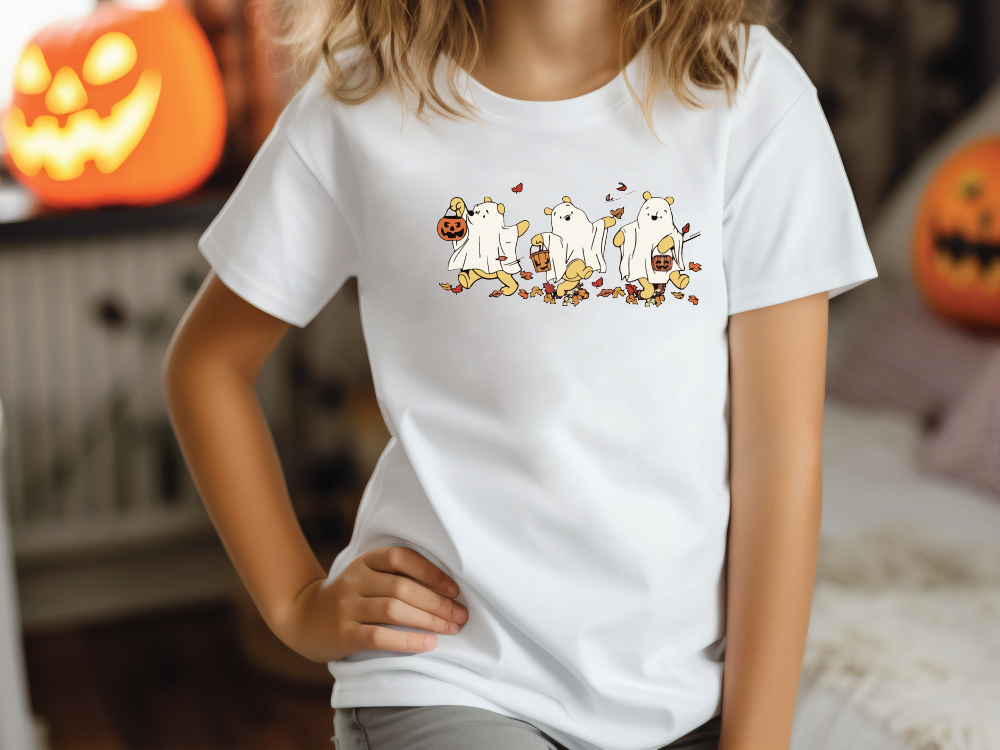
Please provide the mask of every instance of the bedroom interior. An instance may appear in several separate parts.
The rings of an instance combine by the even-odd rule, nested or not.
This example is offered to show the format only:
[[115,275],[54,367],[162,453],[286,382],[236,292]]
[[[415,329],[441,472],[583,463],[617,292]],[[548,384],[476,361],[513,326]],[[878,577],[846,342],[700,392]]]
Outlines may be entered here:
[[[184,0],[220,70],[218,95],[227,123],[212,167],[192,192],[153,206],[52,207],[17,181],[10,158],[0,170],[0,667],[0,749],[329,748],[329,672],[289,651],[268,632],[225,557],[185,469],[159,397],[159,367],[170,335],[208,270],[195,242],[235,185],[294,89],[272,35],[268,0]],[[792,750],[1000,750],[1000,234],[1000,4],[992,0],[782,0],[773,5],[776,32],[816,84],[858,202],[880,277],[832,301],[824,446],[824,508],[816,593],[793,733]],[[265,369],[260,391],[303,526],[324,565],[346,544],[364,485],[388,437],[374,396],[354,286],[348,284],[312,324],[289,334]],[[11,105],[14,67],[33,34],[53,21],[87,14],[116,0],[54,0],[35,9],[0,0],[0,16],[19,20],[0,34],[0,111]],[[153,9],[160,0],[118,0]]]

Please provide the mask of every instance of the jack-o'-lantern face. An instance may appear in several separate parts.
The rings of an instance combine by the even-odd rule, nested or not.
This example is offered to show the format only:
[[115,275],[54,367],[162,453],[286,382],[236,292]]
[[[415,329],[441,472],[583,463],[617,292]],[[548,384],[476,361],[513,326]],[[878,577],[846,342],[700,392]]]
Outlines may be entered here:
[[658,248],[654,248],[651,253],[651,261],[652,269],[657,272],[668,272],[672,270],[673,262],[673,257],[668,254],[660,254]]
[[927,301],[941,313],[964,322],[1000,326],[1000,139],[991,139],[974,145],[960,152],[944,164],[928,185],[916,221],[913,242],[913,262],[916,279]]
[[23,51],[15,75],[15,97],[0,123],[8,147],[7,162],[13,174],[49,204],[89,206],[111,203],[156,203],[183,195],[196,187],[212,172],[220,156],[225,134],[225,111],[221,78],[210,47],[197,22],[173,0],[153,10],[136,10],[104,3],[88,18],[54,24],[37,35]]
[[551,259],[549,251],[542,248],[539,249],[531,253],[530,255],[535,271],[540,273],[551,271]]
[[446,217],[439,220],[437,229],[439,235],[442,239],[454,241],[462,239],[465,235],[467,230],[467,225],[466,220],[460,217]]

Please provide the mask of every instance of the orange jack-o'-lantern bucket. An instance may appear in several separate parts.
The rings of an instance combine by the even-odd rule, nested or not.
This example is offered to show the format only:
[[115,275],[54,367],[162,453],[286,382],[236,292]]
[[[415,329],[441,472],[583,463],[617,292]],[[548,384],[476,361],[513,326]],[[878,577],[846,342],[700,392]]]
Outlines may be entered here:
[[438,222],[437,229],[438,234],[441,239],[449,241],[458,241],[465,237],[467,230],[467,223],[465,219],[458,215],[450,216],[446,213]]
[[672,269],[673,259],[669,254],[660,254],[654,251],[652,258],[652,267],[654,272],[668,272]]
[[541,248],[536,251],[531,253],[530,257],[536,272],[542,273],[551,270],[551,264],[549,251],[543,248]]

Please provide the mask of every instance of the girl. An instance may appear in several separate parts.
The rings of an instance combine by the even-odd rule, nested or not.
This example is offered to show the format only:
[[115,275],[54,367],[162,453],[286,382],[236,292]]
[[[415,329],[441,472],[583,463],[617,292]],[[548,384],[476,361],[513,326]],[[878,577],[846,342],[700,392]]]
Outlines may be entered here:
[[[336,740],[342,750],[528,749],[635,750],[674,747],[774,750],[788,746],[812,588],[821,503],[820,447],[828,296],[876,276],[847,181],[812,85],[792,58],[737,0],[317,0],[316,14],[304,14],[298,61],[312,73],[199,245],[214,269],[175,336],[165,367],[165,388],[173,421],[195,480],[227,550],[270,627],[291,649],[331,664]],[[325,575],[300,532],[254,387],[259,370],[290,325],[306,325],[350,276],[357,276],[366,341],[390,441],[367,487],[350,544]]]

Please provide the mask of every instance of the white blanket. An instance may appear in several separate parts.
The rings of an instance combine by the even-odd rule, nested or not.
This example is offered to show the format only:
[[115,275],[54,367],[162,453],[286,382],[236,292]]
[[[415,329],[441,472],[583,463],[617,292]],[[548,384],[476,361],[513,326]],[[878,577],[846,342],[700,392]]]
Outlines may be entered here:
[[804,669],[806,684],[838,697],[905,747],[921,750],[1000,750],[1000,502],[951,482],[918,473],[912,453],[918,427],[905,417],[865,413],[832,404],[827,409],[824,455],[826,463],[824,530],[817,585]]
[[838,552],[825,551],[825,565],[834,569],[825,571],[816,591],[804,673],[819,685],[845,699],[908,746],[922,750],[1000,750],[1000,565],[980,550],[934,549],[933,544],[892,531],[860,538],[858,545],[840,544]]

